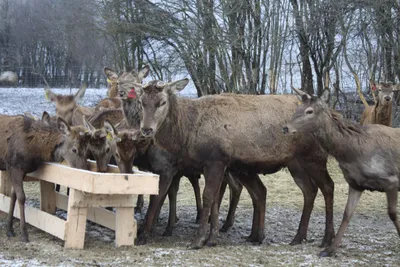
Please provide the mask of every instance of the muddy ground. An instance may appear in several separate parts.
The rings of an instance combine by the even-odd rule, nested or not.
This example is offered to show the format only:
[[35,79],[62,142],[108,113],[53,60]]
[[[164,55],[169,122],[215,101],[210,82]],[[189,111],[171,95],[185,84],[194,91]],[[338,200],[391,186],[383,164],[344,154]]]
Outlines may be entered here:
[[[335,257],[322,259],[317,256],[320,251],[319,244],[322,240],[325,220],[323,198],[319,192],[310,223],[307,243],[297,246],[287,245],[295,235],[300,218],[303,200],[302,195],[287,171],[283,170],[275,174],[261,177],[268,189],[265,231],[266,239],[262,245],[256,246],[246,242],[244,238],[250,233],[252,216],[252,207],[250,198],[244,189],[237,211],[235,226],[227,233],[220,233],[218,247],[190,250],[188,246],[198,226],[194,223],[196,213],[193,192],[189,182],[183,178],[178,197],[178,213],[179,221],[172,237],[161,237],[167,223],[168,209],[167,202],[163,207],[160,219],[148,244],[144,246],[118,248],[114,248],[114,232],[94,224],[88,223],[84,250],[64,250],[62,241],[33,227],[29,227],[30,243],[19,242],[19,223],[17,219],[15,225],[17,237],[8,239],[5,232],[6,218],[4,213],[0,213],[0,265],[5,266],[364,266],[400,266],[400,240],[386,212],[386,199],[384,194],[367,192],[363,196],[344,238],[343,243]],[[37,96],[39,91],[31,91],[27,93],[20,89],[16,91],[0,90],[0,112],[14,114],[30,111],[37,115],[50,107],[42,97]],[[335,231],[339,227],[347,197],[347,186],[335,161],[330,159],[329,171],[335,182]],[[34,183],[26,183],[25,187],[27,192],[29,205],[38,205],[38,185]],[[223,222],[228,208],[228,194],[226,194],[220,213],[220,226]],[[98,90],[88,94],[94,98],[102,98]],[[57,215],[65,218],[65,213],[60,211]],[[136,215],[139,222],[143,219],[143,215]]]

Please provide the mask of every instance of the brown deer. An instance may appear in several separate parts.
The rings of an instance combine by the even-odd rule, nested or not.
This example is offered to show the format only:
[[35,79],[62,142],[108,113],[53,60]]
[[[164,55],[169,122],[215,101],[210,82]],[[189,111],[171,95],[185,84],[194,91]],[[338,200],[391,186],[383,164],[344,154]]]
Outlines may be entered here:
[[131,97],[135,96],[135,90],[133,85],[136,83],[141,84],[143,80],[149,75],[150,69],[148,65],[147,65],[138,72],[135,69],[130,72],[123,72],[118,75],[112,69],[105,67],[104,72],[107,78],[107,79],[111,81],[109,91],[109,97],[100,101],[96,106],[95,110],[110,109],[110,108],[114,109],[121,108],[121,97],[127,97],[129,94]]
[[363,125],[368,124],[380,124],[392,127],[392,108],[393,104],[392,103],[394,91],[398,90],[398,86],[396,86],[389,82],[385,82],[379,83],[371,82],[374,89],[372,90],[377,90],[378,94],[376,104],[373,106],[366,106],[364,111],[362,115],[360,123]]
[[20,214],[20,225],[22,241],[27,242],[29,241],[27,229],[25,222],[24,203],[25,205],[25,194],[23,188],[23,180],[26,174],[34,171],[40,166],[42,162],[60,162],[64,159],[72,167],[87,169],[87,146],[88,140],[83,127],[71,127],[62,119],[58,117],[55,128],[50,121],[45,123],[39,120],[37,121],[25,116],[12,116],[0,115],[0,169],[9,171],[12,186],[10,207],[7,219],[7,236],[15,236],[13,228],[13,216],[16,200],[18,199]]
[[[204,174],[206,182],[203,194],[203,207],[199,229],[192,244],[192,248],[201,248],[206,241],[209,246],[215,245],[218,231],[218,194],[226,168],[242,175],[238,178],[250,193],[254,207],[254,212],[252,230],[248,240],[260,244],[264,237],[266,189],[257,173],[273,173],[287,166],[303,193],[305,201],[300,225],[292,244],[300,244],[306,237],[309,220],[318,188],[322,191],[326,204],[326,228],[322,245],[329,245],[333,237],[333,191],[334,185],[326,169],[327,155],[313,139],[312,135],[303,135],[295,137],[289,137],[277,132],[296,109],[298,101],[296,97],[287,95],[279,96],[223,95],[208,96],[195,99],[188,99],[177,97],[175,92],[182,90],[188,84],[188,79],[167,83],[153,81],[144,86],[136,85],[143,118],[140,123],[142,135],[154,139],[156,145],[179,157],[187,166]],[[208,218],[211,212],[211,230],[207,241],[206,237]]]
[[[192,184],[195,194],[197,210],[196,222],[200,219],[200,215],[202,207],[201,204],[200,189],[198,181],[200,177],[199,173],[187,169],[180,163],[179,159],[159,148],[155,147],[149,139],[143,139],[139,130],[127,129],[123,127],[114,127],[112,123],[105,121],[104,125],[112,136],[113,143],[112,147],[113,153],[121,172],[126,172],[131,173],[133,165],[137,166],[140,170],[146,170],[160,175],[159,196],[151,196],[148,211],[146,215],[145,221],[140,231],[141,239],[138,241],[140,245],[145,243],[148,235],[153,227],[156,219],[167,194],[169,198],[170,209],[168,223],[167,227],[163,235],[167,237],[171,235],[177,221],[176,210],[176,198],[179,187],[179,183],[182,176],[186,176]],[[158,197],[161,201],[153,201]]]
[[323,149],[336,158],[349,186],[348,200],[340,227],[331,245],[319,254],[324,257],[333,255],[340,244],[345,231],[364,190],[385,192],[387,196],[389,217],[393,222],[400,237],[400,226],[397,215],[397,196],[400,189],[399,169],[400,165],[400,130],[382,125],[370,125],[360,126],[344,119],[336,112],[329,109],[326,103],[330,91],[325,91],[321,98],[312,97],[300,90],[295,89],[302,99],[302,105],[298,107],[290,122],[283,128],[283,132],[292,134],[307,133],[312,133]]
[[[79,107],[79,112],[75,116],[79,117],[74,119],[80,121],[83,113],[87,115],[91,111],[86,108],[77,105],[78,101],[83,98],[86,90],[86,86],[82,86],[75,95],[62,95],[53,93],[49,88],[45,89],[45,95],[51,102],[55,103],[56,109],[56,113],[57,117],[61,117],[70,125],[74,125],[73,122],[74,111]],[[81,125],[84,123],[79,123],[75,125]]]

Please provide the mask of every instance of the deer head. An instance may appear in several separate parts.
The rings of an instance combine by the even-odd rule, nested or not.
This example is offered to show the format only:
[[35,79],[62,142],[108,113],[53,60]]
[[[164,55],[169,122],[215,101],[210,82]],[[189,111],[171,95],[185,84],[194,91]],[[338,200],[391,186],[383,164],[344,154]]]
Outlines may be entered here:
[[109,163],[112,155],[110,144],[110,138],[108,138],[107,133],[105,127],[101,128],[102,129],[97,129],[87,120],[86,116],[83,116],[83,122],[84,126],[89,134],[90,138],[89,139],[89,149],[96,162],[98,172],[107,172]]
[[148,137],[152,137],[158,130],[166,118],[168,114],[171,105],[170,100],[171,95],[175,95],[175,92],[183,90],[190,80],[186,78],[184,79],[168,83],[165,83],[161,81],[153,81],[149,83],[138,89],[139,95],[139,105],[142,110],[143,114],[143,118],[141,122],[141,131],[143,136]]
[[72,121],[73,113],[75,109],[77,106],[77,102],[81,99],[82,99],[85,93],[87,87],[86,86],[82,86],[75,95],[62,95],[53,93],[49,88],[45,89],[45,95],[46,99],[48,99],[56,105],[56,116],[61,118],[65,120],[69,125],[72,125]]
[[282,130],[284,134],[294,134],[298,132],[312,132],[318,129],[319,125],[321,125],[322,121],[329,110],[327,103],[329,99],[329,91],[327,90],[324,91],[320,98],[315,96],[311,96],[301,90],[292,87],[294,91],[298,94],[301,100],[301,105],[297,109],[291,120]]
[[378,91],[377,100],[377,104],[382,106],[391,105],[392,103],[394,91],[400,90],[399,89],[399,85],[394,85],[394,84],[390,82],[386,82],[376,83],[373,81],[371,81],[372,90],[377,91]]

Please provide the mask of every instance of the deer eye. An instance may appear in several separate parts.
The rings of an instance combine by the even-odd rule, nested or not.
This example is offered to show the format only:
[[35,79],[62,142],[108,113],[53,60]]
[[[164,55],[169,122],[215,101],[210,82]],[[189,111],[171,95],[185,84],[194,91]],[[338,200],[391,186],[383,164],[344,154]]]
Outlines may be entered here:
[[107,153],[111,152],[110,151],[110,147],[107,147],[106,152]]
[[118,152],[114,155],[119,159],[120,158],[120,154]]
[[160,107],[166,104],[166,101],[162,101],[164,102],[160,102],[157,106],[158,107]]
[[77,149],[76,148],[72,148],[72,152],[76,154],[77,154]]

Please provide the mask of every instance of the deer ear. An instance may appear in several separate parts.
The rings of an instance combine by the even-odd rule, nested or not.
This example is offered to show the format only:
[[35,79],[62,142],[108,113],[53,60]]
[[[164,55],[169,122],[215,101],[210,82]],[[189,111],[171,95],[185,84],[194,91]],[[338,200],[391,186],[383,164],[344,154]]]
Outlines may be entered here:
[[118,78],[118,74],[113,70],[107,67],[104,67],[104,72],[107,78],[108,79],[110,80],[114,80]]
[[183,79],[166,84],[166,85],[164,86],[169,88],[169,90],[176,91],[182,91],[186,86],[189,82],[189,79],[187,78],[185,78]]
[[397,84],[393,86],[393,91],[399,91],[400,89],[400,84]]
[[147,77],[150,71],[150,69],[149,65],[146,64],[145,67],[140,70],[138,74],[139,79],[142,80]]
[[85,115],[82,116],[83,120],[83,124],[86,129],[91,132],[94,132],[96,129],[87,119]]
[[76,93],[74,97],[76,102],[77,101],[78,101],[84,97],[85,93],[85,92],[87,88],[86,84],[83,84],[79,89],[77,93]]
[[108,133],[106,134],[111,134],[112,136],[116,136],[118,133],[114,126],[113,127],[112,123],[107,120],[104,121],[104,125],[105,131]]
[[44,111],[42,115],[41,121],[47,124],[50,124],[51,118],[50,120],[50,116],[48,112]]
[[56,102],[57,99],[57,95],[54,93],[49,89],[45,89],[45,98],[50,101],[52,102]]
[[303,91],[294,87],[295,86],[291,86],[292,90],[294,90],[297,94],[299,98],[302,102],[305,102],[309,100],[310,98],[311,100],[311,96],[306,93]]
[[65,135],[69,135],[71,131],[71,128],[70,127],[62,118],[58,117],[57,120],[57,127],[61,133]]
[[329,102],[330,92],[328,89],[325,89],[322,94],[320,98],[320,99],[326,103],[327,103]]

